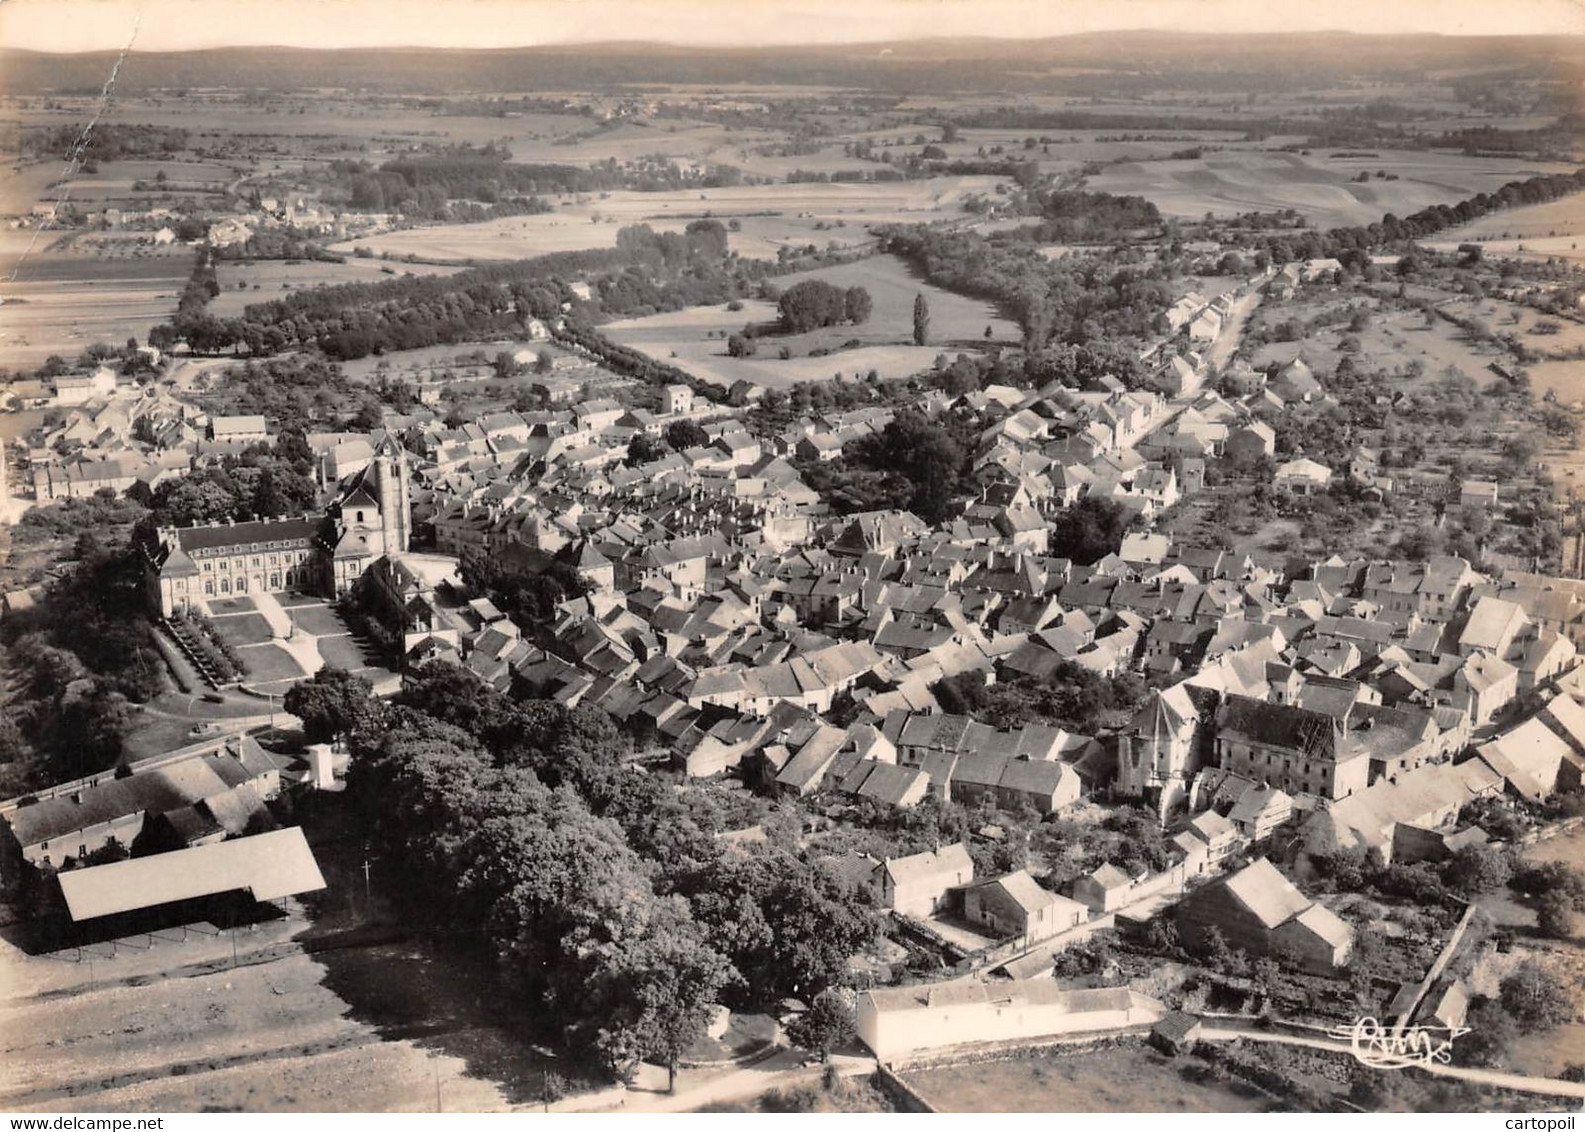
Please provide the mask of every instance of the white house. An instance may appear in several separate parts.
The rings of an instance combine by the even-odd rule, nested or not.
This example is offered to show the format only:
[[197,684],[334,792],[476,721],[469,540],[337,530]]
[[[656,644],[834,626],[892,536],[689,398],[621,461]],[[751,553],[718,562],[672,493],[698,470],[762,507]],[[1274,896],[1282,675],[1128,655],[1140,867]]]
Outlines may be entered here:
[[1297,495],[1310,495],[1325,491],[1329,485],[1333,473],[1327,466],[1303,457],[1280,465],[1276,468],[1273,480],[1274,485],[1278,490]]
[[855,1018],[858,1035],[879,1059],[889,1061],[902,1055],[951,1046],[1039,1038],[1053,1035],[1113,1030],[1125,1026],[1154,1023],[1167,1013],[1163,1004],[1122,986],[1063,991],[1054,980],[1037,978],[1000,984],[971,980],[872,989],[860,995]]

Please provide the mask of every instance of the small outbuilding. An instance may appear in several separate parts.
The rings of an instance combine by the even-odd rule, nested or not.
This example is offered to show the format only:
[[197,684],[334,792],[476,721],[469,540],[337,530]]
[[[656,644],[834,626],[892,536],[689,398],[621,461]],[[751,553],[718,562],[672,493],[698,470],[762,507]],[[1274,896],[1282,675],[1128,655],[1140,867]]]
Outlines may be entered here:
[[1191,1051],[1200,1038],[1203,1028],[1201,1018],[1176,1010],[1160,1019],[1152,1028],[1149,1038],[1150,1044],[1162,1052],[1174,1056]]

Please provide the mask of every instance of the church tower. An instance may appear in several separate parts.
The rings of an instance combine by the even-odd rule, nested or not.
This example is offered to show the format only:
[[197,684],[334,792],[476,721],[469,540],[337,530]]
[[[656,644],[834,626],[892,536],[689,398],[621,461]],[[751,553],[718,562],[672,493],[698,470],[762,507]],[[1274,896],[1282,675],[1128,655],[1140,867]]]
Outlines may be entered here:
[[411,510],[407,453],[394,437],[387,435],[377,447],[373,462],[373,479],[379,508],[385,553],[399,553],[409,550],[411,531]]

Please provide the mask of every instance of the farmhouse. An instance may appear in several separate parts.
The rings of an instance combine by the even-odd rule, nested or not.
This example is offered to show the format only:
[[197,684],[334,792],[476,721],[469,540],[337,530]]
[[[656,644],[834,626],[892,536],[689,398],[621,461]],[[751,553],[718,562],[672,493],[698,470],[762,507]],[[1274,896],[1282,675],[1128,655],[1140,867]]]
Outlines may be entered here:
[[280,767],[250,737],[229,738],[194,748],[184,757],[148,770],[118,777],[110,771],[56,787],[34,801],[11,803],[0,809],[25,860],[41,868],[57,868],[69,858],[82,859],[115,841],[129,850],[152,819],[166,818],[184,844],[196,844],[243,832],[251,816],[280,791]]
[[261,415],[244,415],[242,416],[221,416],[213,417],[210,422],[210,439],[218,443],[246,443],[268,440],[268,432],[266,418]]
[[1272,481],[1277,490],[1296,495],[1311,495],[1325,490],[1331,482],[1332,471],[1324,465],[1309,459],[1301,458],[1277,466]]
[[1353,949],[1353,930],[1332,912],[1307,898],[1264,857],[1230,876],[1219,878],[1189,894],[1175,906],[1174,913],[1181,937],[1191,946],[1203,946],[1214,928],[1228,945],[1265,956],[1280,948],[1298,956],[1305,968],[1327,974],[1346,963]]
[[999,938],[1018,937],[1026,944],[1040,941],[1077,926],[1088,919],[1088,911],[1084,905],[1042,888],[1025,869],[1004,876],[978,882],[964,889],[964,915],[967,920],[991,931]]
[[1538,716],[1529,720],[1477,748],[1478,758],[1503,778],[1514,793],[1532,802],[1540,803],[1561,789],[1578,788],[1585,765],[1585,760]]
[[1106,862],[1091,873],[1075,881],[1072,888],[1073,898],[1097,915],[1113,911],[1132,901],[1135,879],[1116,866]]
[[81,498],[91,496],[101,490],[108,489],[119,494],[130,488],[146,470],[146,466],[128,459],[97,459],[93,460],[76,460],[66,463],[37,463],[31,468],[35,498],[41,502],[64,498]]
[[55,382],[55,403],[62,407],[78,406],[96,398],[112,396],[116,391],[117,381],[114,371],[101,365],[90,374],[69,374],[58,377]]
[[1382,865],[1391,863],[1401,827],[1431,830],[1447,827],[1465,804],[1479,797],[1501,794],[1504,777],[1477,757],[1459,764],[1433,764],[1403,773],[1394,780],[1383,780],[1354,795],[1317,811],[1299,827],[1307,852],[1320,856],[1338,850],[1363,852]]
[[940,907],[948,891],[968,884],[974,877],[974,865],[965,845],[958,843],[937,850],[884,861],[875,867],[871,882],[881,906],[902,915],[927,917]]

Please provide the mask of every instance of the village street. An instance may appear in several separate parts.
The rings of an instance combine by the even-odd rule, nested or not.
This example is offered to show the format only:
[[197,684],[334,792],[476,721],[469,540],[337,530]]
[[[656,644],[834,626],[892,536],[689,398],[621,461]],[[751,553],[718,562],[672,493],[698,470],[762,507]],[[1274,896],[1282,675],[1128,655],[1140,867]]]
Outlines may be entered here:
[[[1433,1063],[1415,1067],[1437,1076],[1455,1078],[1476,1083],[1531,1093],[1578,1098],[1585,1102],[1585,1083],[1564,1081],[1551,1078],[1530,1077],[1488,1069]],[[1222,1020],[1213,1025],[1208,1023],[1201,1032],[1201,1039],[1208,1041],[1246,1040],[1299,1046],[1336,1053],[1352,1053],[1350,1044],[1345,1041],[1321,1037],[1306,1037],[1263,1030],[1254,1022],[1245,1023]]]
[[1232,358],[1242,340],[1244,331],[1249,318],[1260,304],[1263,294],[1262,289],[1254,289],[1234,301],[1230,315],[1223,323],[1221,330],[1207,353],[1207,362],[1211,374],[1219,374]]

